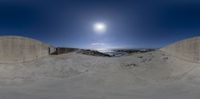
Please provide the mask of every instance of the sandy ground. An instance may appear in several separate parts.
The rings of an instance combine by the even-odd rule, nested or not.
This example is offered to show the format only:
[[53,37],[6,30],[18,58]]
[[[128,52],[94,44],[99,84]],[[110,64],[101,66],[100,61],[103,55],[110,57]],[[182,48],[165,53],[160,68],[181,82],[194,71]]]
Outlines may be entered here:
[[200,66],[199,64],[187,62],[183,60],[178,59],[165,53],[161,51],[156,51],[147,53],[133,54],[128,56],[116,57],[103,57],[91,56],[75,53],[76,52],[63,55],[51,56],[38,59],[30,62],[14,64],[0,64],[0,99],[199,99],[200,95]]

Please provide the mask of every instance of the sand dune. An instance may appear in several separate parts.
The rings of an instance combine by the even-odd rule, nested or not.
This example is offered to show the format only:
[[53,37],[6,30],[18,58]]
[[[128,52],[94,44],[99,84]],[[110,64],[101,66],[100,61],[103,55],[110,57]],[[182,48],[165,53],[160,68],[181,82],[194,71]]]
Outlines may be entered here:
[[130,56],[114,57],[101,57],[85,55],[76,52],[55,56],[50,56],[29,62],[24,63],[12,64],[0,64],[0,84],[1,88],[0,93],[0,97],[6,99],[53,99],[57,98],[62,99],[98,99],[102,98],[107,99],[119,99],[123,98],[128,99],[146,99],[175,98],[185,99],[190,98],[194,98],[199,96],[199,79],[200,75],[198,71],[200,70],[199,64],[191,63],[177,58],[167,54],[165,52],[157,50],[158,51],[128,55]]
[[200,37],[195,37],[191,38],[179,41],[180,42],[175,42],[175,43],[161,49],[162,50],[172,55],[185,60],[187,61],[200,63],[200,44],[199,46],[200,42]]
[[[129,55],[118,57],[102,57],[102,53],[94,51],[85,53],[79,50],[65,54],[53,55],[38,58],[32,61],[28,61],[21,63],[4,63],[0,64],[0,98],[3,99],[123,99],[190,99],[198,99],[200,92],[200,86],[199,88],[200,80],[200,68],[199,63],[196,63],[182,59],[166,50],[158,49],[154,51],[129,53]],[[173,50],[170,48],[170,52]],[[98,55],[94,54],[97,53]]]

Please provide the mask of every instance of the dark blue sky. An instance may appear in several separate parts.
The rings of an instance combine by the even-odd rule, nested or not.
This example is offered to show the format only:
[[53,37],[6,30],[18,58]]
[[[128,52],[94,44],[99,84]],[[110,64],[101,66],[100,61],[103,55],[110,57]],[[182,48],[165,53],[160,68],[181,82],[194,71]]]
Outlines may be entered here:
[[[36,0],[22,0],[15,1],[7,0],[5,1],[0,1],[0,35],[17,35],[24,36],[40,40],[47,43],[57,46],[74,47],[86,48],[115,47],[137,48],[162,47],[175,41],[194,36],[200,35],[200,2],[197,0],[128,0],[65,0],[61,1],[57,0],[43,0],[36,2]],[[93,28],[93,24],[96,22],[104,22],[107,26],[107,30],[105,34],[101,35],[94,33]]]

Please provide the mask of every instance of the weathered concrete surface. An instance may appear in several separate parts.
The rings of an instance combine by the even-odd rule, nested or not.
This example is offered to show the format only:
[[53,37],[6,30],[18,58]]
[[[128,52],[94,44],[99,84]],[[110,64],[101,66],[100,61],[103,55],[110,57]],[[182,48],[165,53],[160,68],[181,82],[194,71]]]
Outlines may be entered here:
[[39,41],[28,38],[16,36],[1,36],[0,39],[0,63],[8,63],[23,62],[28,61],[39,58],[40,57],[46,56],[53,52],[55,48],[47,44],[45,44]]
[[172,55],[177,57],[188,61],[200,63],[200,37],[195,37],[191,38],[177,42],[173,44],[168,46],[161,49],[162,50]]

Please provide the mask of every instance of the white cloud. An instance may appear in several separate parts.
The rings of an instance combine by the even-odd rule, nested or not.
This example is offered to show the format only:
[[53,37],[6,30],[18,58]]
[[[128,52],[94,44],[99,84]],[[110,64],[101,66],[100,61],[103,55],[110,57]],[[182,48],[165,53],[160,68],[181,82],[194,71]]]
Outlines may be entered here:
[[100,50],[105,50],[110,49],[119,48],[121,47],[114,46],[107,43],[97,42],[93,43],[91,43],[89,48],[91,49]]
[[92,46],[105,46],[107,44],[103,43],[91,43]]
[[91,43],[90,46],[91,49],[99,50],[103,50],[108,49],[108,44],[99,42],[94,42],[96,43]]

